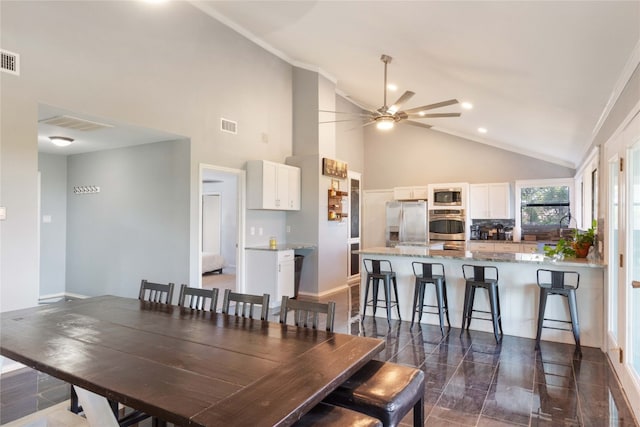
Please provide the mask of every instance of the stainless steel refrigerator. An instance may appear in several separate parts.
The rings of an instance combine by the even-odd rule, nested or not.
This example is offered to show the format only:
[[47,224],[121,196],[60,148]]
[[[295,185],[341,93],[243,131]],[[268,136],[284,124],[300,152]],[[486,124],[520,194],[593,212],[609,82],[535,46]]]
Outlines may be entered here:
[[394,247],[399,244],[428,244],[428,215],[427,202],[423,201],[408,201],[404,202],[396,201],[391,201],[386,203],[386,246],[390,247]]

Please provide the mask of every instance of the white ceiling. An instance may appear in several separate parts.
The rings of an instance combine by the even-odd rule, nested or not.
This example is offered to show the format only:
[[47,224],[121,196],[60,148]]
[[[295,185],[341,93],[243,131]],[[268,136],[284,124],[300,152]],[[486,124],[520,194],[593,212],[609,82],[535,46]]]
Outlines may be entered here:
[[[394,57],[389,69],[389,81],[398,84],[398,91],[389,95],[391,103],[407,89],[417,93],[403,108],[410,108],[454,98],[473,103],[474,108],[468,112],[457,106],[443,108],[432,112],[463,112],[462,117],[424,120],[439,130],[572,167],[579,163],[595,136],[600,118],[627,66],[635,67],[640,46],[640,1],[280,1],[205,1],[191,1],[196,6],[296,65],[316,69],[336,80],[339,92],[365,104],[378,107],[383,105],[383,65],[379,58],[384,53]],[[477,127],[488,128],[486,135],[477,134]]]
[[[151,143],[186,139],[185,137],[147,128],[140,127],[118,121],[96,117],[43,104],[40,103],[38,113],[38,148],[39,152],[64,155],[68,155]],[[41,121],[59,116],[68,116],[79,119],[91,121],[109,126],[101,129],[88,131],[77,130],[41,123]],[[58,147],[52,144],[49,138],[51,136],[62,136],[74,139],[73,143],[66,147]]]

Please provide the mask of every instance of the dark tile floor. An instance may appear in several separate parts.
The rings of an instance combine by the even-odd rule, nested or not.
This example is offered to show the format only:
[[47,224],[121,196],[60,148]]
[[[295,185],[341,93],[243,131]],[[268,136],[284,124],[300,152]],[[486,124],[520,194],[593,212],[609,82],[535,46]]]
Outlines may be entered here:
[[[534,340],[507,336],[497,345],[491,333],[469,331],[460,336],[460,330],[453,328],[443,338],[438,327],[429,325],[417,325],[411,328],[409,322],[394,321],[388,326],[386,319],[367,316],[359,329],[356,323],[351,325],[351,332],[385,339],[386,347],[377,358],[420,368],[425,372],[426,383],[425,400],[425,425],[434,426],[637,426],[605,356],[598,348],[584,348],[581,358],[574,354],[574,346],[547,342],[542,342],[541,349],[536,352]],[[0,422],[4,423],[68,399],[69,387],[61,381],[30,369],[22,369],[0,376]],[[354,314],[347,297],[341,295],[330,297],[337,302],[337,332],[348,331],[348,319]],[[403,421],[403,425],[413,425],[410,413]]]
[[[420,368],[425,372],[426,383],[425,402],[426,426],[637,426],[605,356],[599,349],[583,347],[582,357],[573,353],[575,346],[542,341],[540,350],[535,351],[535,340],[506,336],[497,345],[492,334],[474,331],[464,332],[460,337],[460,329],[453,328],[442,338],[439,327],[428,325],[417,325],[411,330],[408,322],[392,322],[390,327],[385,319],[366,317],[363,323],[363,335],[377,337],[386,340],[386,348],[377,358]],[[411,417],[405,417],[402,424],[412,425]]]

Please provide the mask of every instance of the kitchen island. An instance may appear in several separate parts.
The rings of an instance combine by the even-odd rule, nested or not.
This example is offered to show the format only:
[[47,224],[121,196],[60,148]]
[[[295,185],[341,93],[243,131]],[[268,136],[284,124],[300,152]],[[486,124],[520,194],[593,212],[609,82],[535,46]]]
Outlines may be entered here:
[[[465,283],[462,273],[462,264],[496,266],[499,271],[500,301],[504,334],[535,339],[537,326],[539,289],[536,283],[536,269],[566,270],[577,271],[580,275],[580,285],[577,291],[578,313],[582,345],[603,348],[604,326],[604,285],[605,265],[601,262],[591,262],[584,259],[569,259],[554,261],[541,254],[472,252],[435,250],[424,247],[415,246],[398,248],[378,247],[359,250],[360,258],[389,259],[397,276],[400,312],[403,320],[411,321],[414,284],[412,262],[443,263],[445,270],[451,326],[459,328],[461,324],[464,299]],[[566,298],[553,296],[547,300],[545,318],[570,320]],[[543,329],[542,340],[574,344],[572,332],[552,329]],[[489,311],[489,303],[486,292],[477,291],[473,308]],[[469,329],[493,332],[491,322],[473,319]],[[425,294],[425,304],[435,304],[435,287],[427,286]],[[438,315],[423,314],[421,323],[438,324]],[[364,271],[361,277],[363,299],[367,276]],[[545,325],[564,328],[568,325],[546,322]],[[386,312],[379,308],[376,315],[386,318]],[[368,306],[365,315],[372,315],[372,308]],[[392,317],[397,319],[397,313],[393,309]]]

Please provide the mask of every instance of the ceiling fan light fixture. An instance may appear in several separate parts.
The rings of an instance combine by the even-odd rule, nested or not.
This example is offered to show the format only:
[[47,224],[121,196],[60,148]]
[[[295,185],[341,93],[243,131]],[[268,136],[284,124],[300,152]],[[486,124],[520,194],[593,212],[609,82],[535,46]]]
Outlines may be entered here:
[[473,104],[469,102],[462,102],[461,105],[462,108],[468,110],[472,109],[473,108]]
[[395,123],[395,120],[391,117],[381,117],[376,120],[376,125],[377,129],[382,130],[389,130],[393,128]]
[[487,129],[483,127],[479,127],[478,130],[479,133],[485,134],[489,131]]
[[60,136],[50,136],[49,138],[52,143],[57,146],[61,147],[65,147],[70,145],[74,140],[74,139],[68,137]]
[[387,89],[391,91],[397,91],[398,89],[397,85],[392,83],[390,83],[387,85]]

